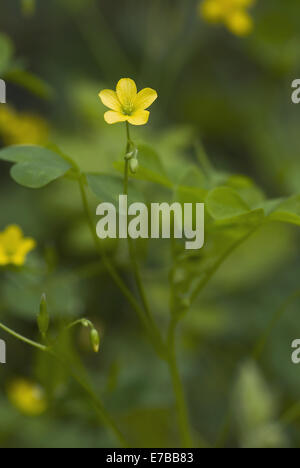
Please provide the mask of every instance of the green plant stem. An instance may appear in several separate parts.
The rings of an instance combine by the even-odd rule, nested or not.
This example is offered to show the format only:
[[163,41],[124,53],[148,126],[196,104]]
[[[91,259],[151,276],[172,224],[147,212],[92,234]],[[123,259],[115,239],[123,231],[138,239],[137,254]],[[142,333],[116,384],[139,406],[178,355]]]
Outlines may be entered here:
[[169,354],[168,364],[175,396],[177,416],[179,425],[182,444],[184,448],[193,448],[193,441],[190,428],[187,404],[185,398],[183,386],[178,368],[176,356],[176,348],[175,344],[176,332],[177,326],[180,320],[174,316],[173,316],[170,322],[168,336],[168,356]]
[[[114,281],[133,308],[141,322],[144,328],[151,340],[153,340],[153,331],[148,320],[147,319],[142,308],[131,292],[126,285],[108,258],[103,250],[100,239],[98,238],[91,213],[89,207],[84,183],[81,177],[79,181],[81,196],[85,213],[88,221],[89,227],[97,249],[101,257],[105,267],[108,272]],[[161,349],[156,346],[157,352],[161,353]]]
[[5,326],[4,324],[0,323],[0,328],[15,338],[25,343],[42,351],[48,351],[48,347],[36,342],[29,339],[19,334],[13,330]]
[[92,328],[94,327],[91,321],[87,319],[83,318],[81,319],[79,319],[69,324],[66,328],[68,330],[69,330],[77,326],[78,325],[80,325],[84,327],[88,326],[88,327]]
[[[152,336],[157,346],[160,351],[160,354],[164,354],[164,346],[162,338],[159,330],[155,322],[150,309],[144,288],[138,263],[136,256],[135,248],[134,243],[130,236],[127,236],[128,242],[128,248],[132,267],[136,283],[145,313],[146,320],[148,321]],[[124,183],[123,194],[128,196],[129,174],[129,160],[125,156]],[[130,131],[128,122],[126,122],[127,145],[126,146],[126,156],[130,151],[130,150],[133,145],[130,135]]]
[[[192,447],[193,445],[189,424],[187,405],[186,405],[183,387],[180,376],[177,364],[175,346],[175,342],[176,330],[178,322],[174,315],[170,323],[167,348],[167,362],[173,386],[176,404],[176,407],[182,443],[184,447]],[[133,243],[131,238],[128,235],[129,252],[136,282],[143,305],[146,315],[154,334],[158,339],[161,344],[162,342],[161,335],[153,318],[148,304],[141,277]],[[124,194],[128,196],[129,168],[129,161],[125,156],[124,183]],[[130,136],[130,131],[128,122],[126,122],[127,139],[126,156],[129,152],[133,143]]]
[[180,430],[180,434],[183,447],[188,448],[193,447],[192,431],[190,426],[187,403],[186,402],[183,385],[181,380],[176,357],[176,333],[178,325],[180,321],[180,316],[177,312],[176,293],[174,283],[174,268],[176,260],[176,242],[173,235],[171,238],[171,245],[172,267],[169,275],[170,287],[170,304],[171,318],[168,333],[168,354],[169,358],[168,363],[169,370],[171,377],[174,394],[175,398],[178,423]]
[[19,334],[13,330],[4,325],[5,324],[0,323],[0,328],[15,338],[33,347],[49,354],[60,362],[67,370],[74,379],[85,392],[91,399],[96,410],[104,425],[106,425],[112,432],[120,443],[122,447],[129,447],[129,446],[124,437],[117,427],[115,423],[105,408],[102,402],[93,391],[76,373],[72,371],[69,365],[59,356],[55,353],[51,347],[43,345],[37,342],[31,340]]

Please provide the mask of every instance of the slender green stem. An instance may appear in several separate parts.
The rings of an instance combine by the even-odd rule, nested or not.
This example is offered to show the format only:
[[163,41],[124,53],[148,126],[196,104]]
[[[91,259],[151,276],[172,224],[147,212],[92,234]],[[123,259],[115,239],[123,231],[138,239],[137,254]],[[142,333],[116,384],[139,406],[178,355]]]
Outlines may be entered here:
[[0,323],[0,328],[15,338],[19,340],[44,352],[49,351],[49,349],[48,347],[36,342],[29,339],[19,334],[13,330]]
[[92,328],[94,327],[93,323],[89,320],[84,318],[80,319],[79,319],[69,324],[66,328],[66,329],[70,330],[72,328],[77,327],[75,326],[80,325],[84,327],[88,327]]
[[[133,241],[128,235],[128,246],[131,263],[136,283],[138,290],[143,306],[145,312],[145,316],[149,324],[153,338],[157,344],[158,349],[160,350],[160,354],[163,353],[164,346],[159,329],[158,328],[151,313],[146,294],[144,289],[140,271],[136,255],[135,248]],[[128,195],[129,173],[129,161],[127,157],[125,157],[124,182],[124,186],[123,191],[124,195]],[[130,151],[130,150],[133,145],[130,135],[130,130],[128,122],[126,122],[127,143],[126,148],[126,156]]]
[[178,315],[177,310],[176,293],[174,281],[174,268],[176,260],[176,248],[175,237],[171,236],[171,243],[172,267],[169,274],[170,290],[170,304],[171,318],[168,333],[168,365],[173,387],[175,399],[177,416],[181,439],[183,447],[187,448],[189,447],[193,447],[193,443],[192,432],[190,426],[187,403],[186,402],[183,385],[181,380],[176,357],[176,332],[180,319],[180,315]]
[[102,248],[101,242],[97,235],[92,216],[89,207],[85,187],[82,178],[80,178],[79,181],[81,196],[85,213],[88,221],[89,227],[97,249],[101,257],[105,267],[112,278],[121,291],[137,314],[146,331],[152,339],[152,332],[151,328],[142,308],[131,292],[126,285],[106,255]]
[[69,364],[65,362],[62,358],[55,353],[51,347],[43,345],[37,342],[31,340],[19,334],[13,330],[4,325],[5,324],[0,323],[0,328],[15,338],[27,344],[44,352],[48,353],[55,358],[63,365],[82,388],[85,392],[91,399],[95,408],[103,423],[105,425],[110,428],[113,433],[117,439],[120,443],[122,447],[129,447],[125,439],[122,434],[117,427],[115,423],[107,411],[104,407],[102,402],[88,385],[70,368]]
[[177,325],[178,325],[178,320],[173,316],[170,322],[168,337],[168,347],[169,355],[168,364],[172,381],[175,397],[177,414],[183,448],[189,448],[193,447],[193,441],[190,428],[187,404],[185,398],[183,386],[178,368],[176,356],[175,342]]
[[54,353],[52,353],[55,358],[67,369],[72,377],[85,392],[89,396],[98,415],[103,424],[109,428],[119,442],[121,446],[125,448],[129,448],[129,444],[125,439],[123,435],[118,428],[115,422],[105,408],[102,402],[98,397],[93,390],[77,373],[72,370],[70,365]]

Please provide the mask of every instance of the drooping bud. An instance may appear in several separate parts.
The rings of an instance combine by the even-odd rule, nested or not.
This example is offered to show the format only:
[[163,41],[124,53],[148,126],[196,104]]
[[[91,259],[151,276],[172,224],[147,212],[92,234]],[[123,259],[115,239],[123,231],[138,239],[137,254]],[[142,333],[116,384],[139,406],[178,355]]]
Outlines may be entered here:
[[46,335],[49,327],[50,319],[48,311],[46,296],[47,295],[43,294],[41,300],[39,313],[37,319],[38,326],[40,333],[44,336]]
[[93,350],[96,353],[98,353],[100,346],[100,337],[98,331],[94,328],[93,328],[90,333],[90,338]]
[[81,323],[82,323],[83,326],[87,328],[88,327],[89,327],[91,323],[90,321],[86,319],[82,319]]
[[139,164],[138,159],[134,158],[131,158],[129,164],[130,170],[132,174],[136,174],[138,170],[139,166]]

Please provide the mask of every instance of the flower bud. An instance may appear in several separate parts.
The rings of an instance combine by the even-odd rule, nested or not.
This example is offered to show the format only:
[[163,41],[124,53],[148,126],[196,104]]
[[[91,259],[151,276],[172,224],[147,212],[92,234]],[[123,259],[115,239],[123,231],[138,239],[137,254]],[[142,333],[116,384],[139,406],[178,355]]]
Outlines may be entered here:
[[134,155],[134,151],[129,151],[131,152],[126,153],[125,158],[127,160],[131,160]]
[[100,346],[100,337],[98,331],[94,328],[93,328],[90,333],[90,338],[92,347],[94,352],[97,353],[98,353]]
[[129,165],[131,173],[133,174],[137,173],[139,167],[139,163],[137,159],[135,158],[131,158],[133,159],[130,159]]
[[39,315],[38,313],[37,321],[39,330],[42,335],[45,336],[47,332],[49,327],[50,319],[48,312],[47,303],[45,294],[43,294],[41,299],[40,306]]

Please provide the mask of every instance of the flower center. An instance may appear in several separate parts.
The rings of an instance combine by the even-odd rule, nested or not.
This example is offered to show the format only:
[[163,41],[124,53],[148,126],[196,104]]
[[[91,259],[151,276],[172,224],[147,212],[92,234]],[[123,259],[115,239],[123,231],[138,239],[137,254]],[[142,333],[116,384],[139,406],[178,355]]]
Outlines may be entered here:
[[125,106],[123,106],[123,113],[126,115],[131,116],[134,110],[134,108],[133,104],[129,104]]

